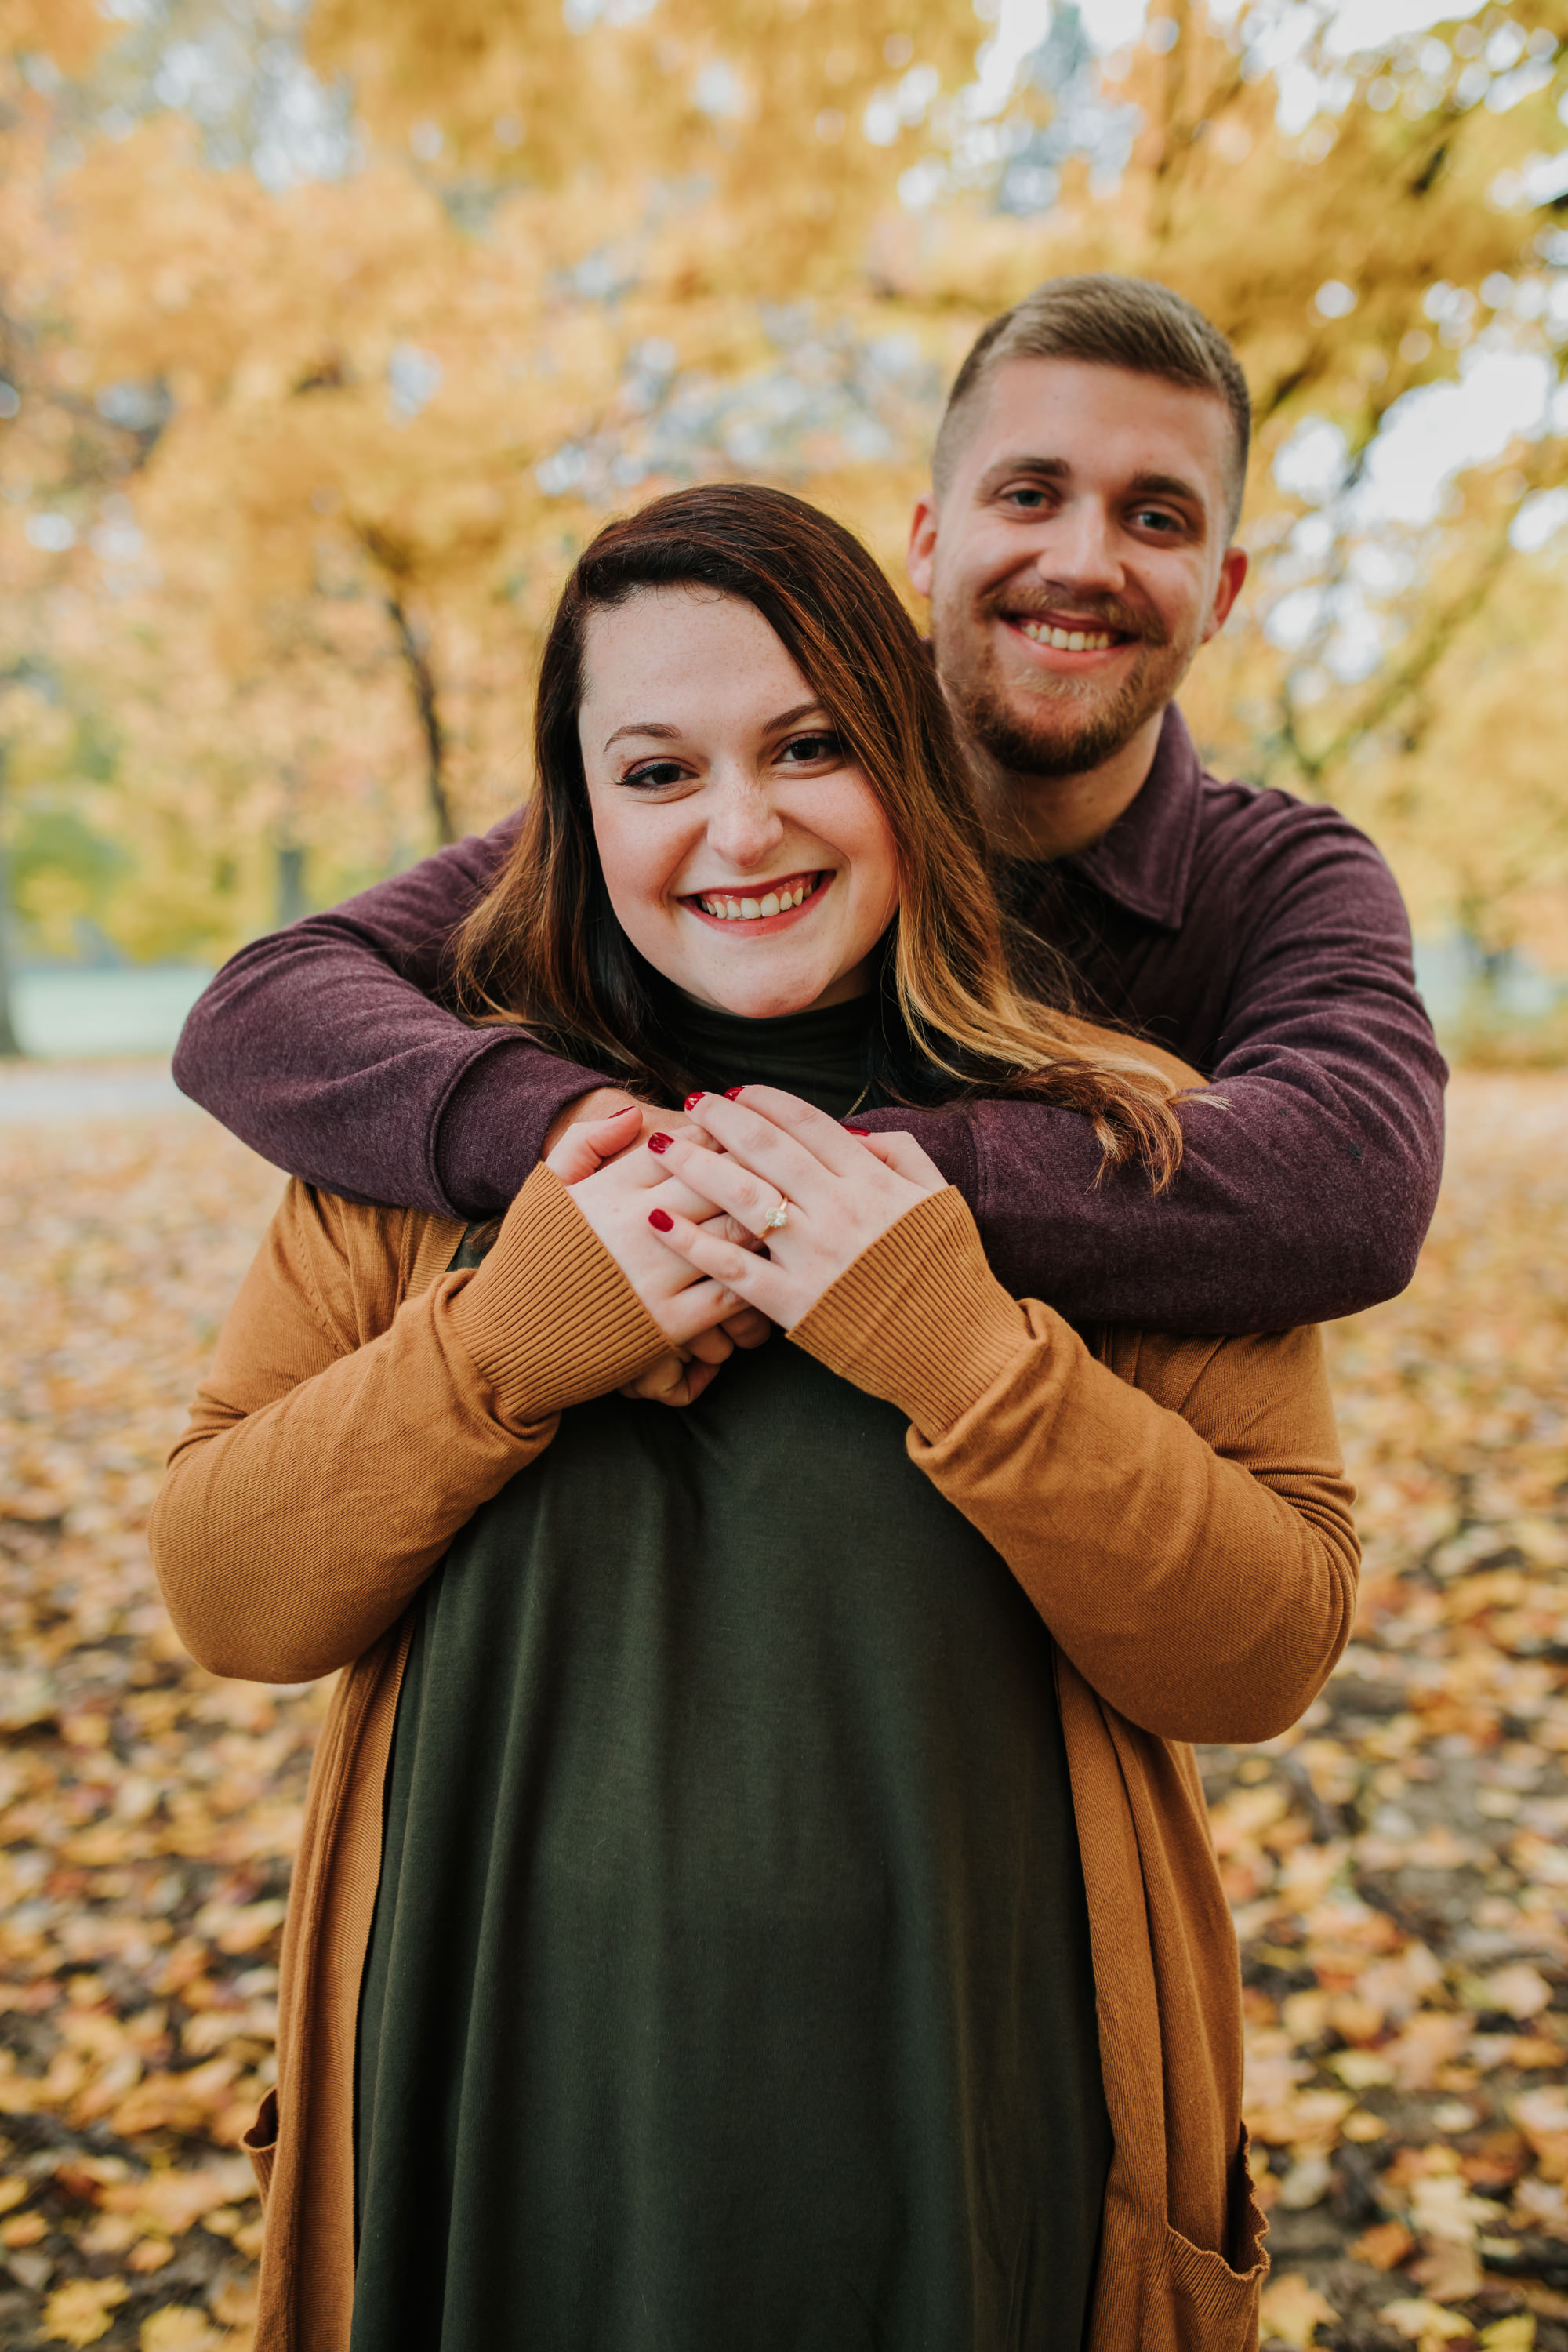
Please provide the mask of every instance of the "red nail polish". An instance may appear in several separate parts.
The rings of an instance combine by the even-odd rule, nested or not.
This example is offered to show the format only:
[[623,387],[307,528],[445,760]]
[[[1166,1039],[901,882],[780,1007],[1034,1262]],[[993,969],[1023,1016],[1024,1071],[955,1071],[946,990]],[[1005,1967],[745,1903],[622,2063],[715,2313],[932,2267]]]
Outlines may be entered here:
[[662,1132],[656,1132],[647,1139],[647,1148],[657,1154],[662,1154],[667,1150],[672,1139],[669,1135]]
[[694,1106],[703,1098],[703,1090],[700,1089],[692,1092],[685,1098],[684,1108],[689,1111],[692,1109]]
[[870,1130],[859,1126],[846,1122],[845,1127],[847,1133],[859,1137],[868,1136]]
[[672,1230],[673,1221],[666,1211],[660,1208],[656,1208],[648,1213],[648,1222],[653,1228],[661,1233],[667,1233]]
[[738,1086],[723,1089],[725,1099],[735,1100],[742,1090],[742,1087]]

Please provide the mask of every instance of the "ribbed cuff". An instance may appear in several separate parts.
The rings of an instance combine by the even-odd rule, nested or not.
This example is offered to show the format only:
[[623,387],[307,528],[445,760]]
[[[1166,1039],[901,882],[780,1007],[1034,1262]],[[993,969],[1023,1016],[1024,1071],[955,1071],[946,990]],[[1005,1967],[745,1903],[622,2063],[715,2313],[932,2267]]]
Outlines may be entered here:
[[493,1391],[497,1415],[508,1427],[521,1429],[577,1402],[612,1391],[670,1345],[552,1171],[538,1166],[510,1207],[492,1252],[452,1302],[452,1325]]
[[440,1112],[433,1146],[434,1179],[446,1199],[464,1218],[487,1218],[505,1212],[542,1155],[549,1127],[569,1102],[612,1081],[544,1054],[517,1029],[497,1027],[477,1033],[484,1042],[453,1087]]
[[960,1104],[929,1111],[900,1105],[856,1112],[855,1118],[873,1132],[907,1131],[933,1161],[944,1178],[970,1202],[978,1200],[977,1115],[974,1105]]
[[860,1389],[895,1402],[928,1441],[935,1441],[980,1399],[1018,1355],[1035,1344],[1022,1310],[991,1272],[971,1213],[959,1192],[951,1185],[913,1206],[841,1275],[788,1335],[791,1340]]

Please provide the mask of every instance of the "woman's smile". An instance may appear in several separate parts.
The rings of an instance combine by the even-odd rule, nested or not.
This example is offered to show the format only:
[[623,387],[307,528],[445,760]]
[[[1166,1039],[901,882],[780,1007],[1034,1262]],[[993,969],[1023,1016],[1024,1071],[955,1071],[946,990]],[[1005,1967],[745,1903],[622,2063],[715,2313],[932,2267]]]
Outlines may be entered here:
[[679,904],[704,923],[721,925],[738,938],[771,936],[809,917],[820,905],[835,877],[831,871],[817,870],[759,883],[752,881],[681,895]]

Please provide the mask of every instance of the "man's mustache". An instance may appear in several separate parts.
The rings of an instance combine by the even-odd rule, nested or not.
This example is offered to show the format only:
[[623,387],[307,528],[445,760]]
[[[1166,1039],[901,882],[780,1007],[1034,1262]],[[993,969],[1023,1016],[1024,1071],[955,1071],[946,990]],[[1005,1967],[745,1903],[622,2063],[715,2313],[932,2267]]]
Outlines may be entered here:
[[1071,628],[1110,630],[1157,647],[1169,644],[1169,633],[1156,614],[1133,607],[1112,596],[1069,592],[1064,588],[1054,597],[1047,591],[1037,594],[1015,592],[987,601],[985,610],[992,615],[1015,621],[1028,620],[1063,625],[1058,615],[1069,614]]

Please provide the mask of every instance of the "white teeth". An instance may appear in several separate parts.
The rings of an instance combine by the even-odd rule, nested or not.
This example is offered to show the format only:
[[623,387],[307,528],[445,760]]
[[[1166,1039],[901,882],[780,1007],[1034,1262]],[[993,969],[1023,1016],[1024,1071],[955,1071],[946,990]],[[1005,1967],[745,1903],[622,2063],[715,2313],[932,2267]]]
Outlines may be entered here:
[[727,895],[700,895],[698,903],[711,918],[723,920],[749,920],[764,919],[800,905],[815,887],[819,877],[814,876],[778,891],[766,892],[759,898],[744,898],[738,900]]
[[1115,640],[1110,634],[1068,630],[1042,624],[1026,621],[1019,624],[1023,632],[1035,642],[1047,644],[1057,650],[1109,650]]

